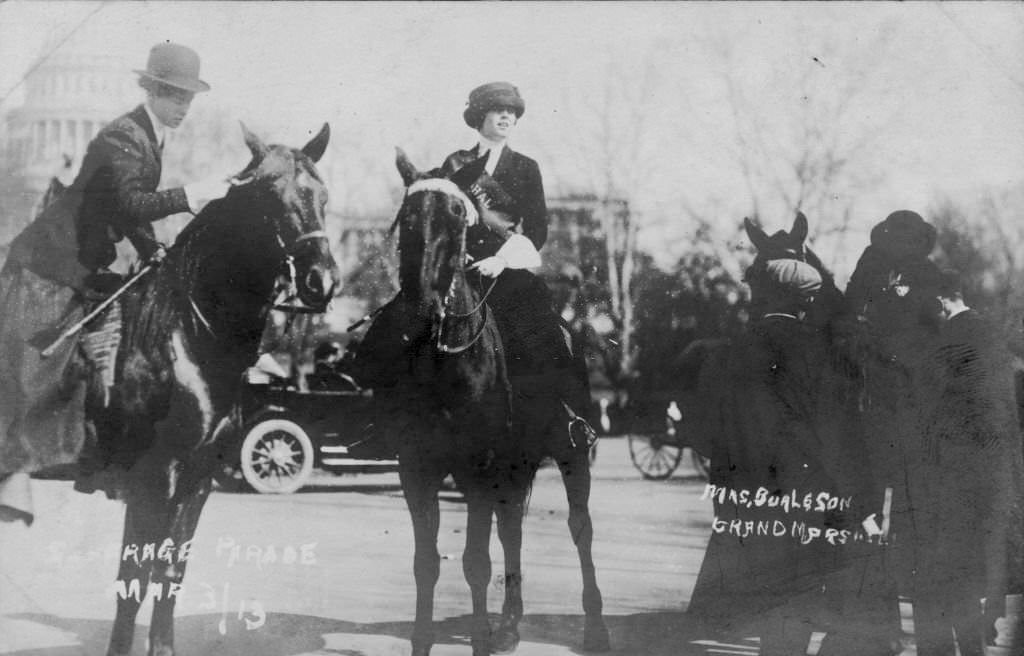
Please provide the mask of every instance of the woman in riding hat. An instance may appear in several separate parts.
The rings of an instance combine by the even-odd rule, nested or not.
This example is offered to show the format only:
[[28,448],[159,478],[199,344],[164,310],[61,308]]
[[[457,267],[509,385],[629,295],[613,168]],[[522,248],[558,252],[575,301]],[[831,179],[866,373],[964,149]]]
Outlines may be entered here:
[[[10,476],[72,461],[84,442],[83,388],[75,371],[78,342],[66,339],[49,358],[42,358],[38,349],[47,344],[28,345],[55,328],[65,328],[84,316],[88,299],[101,298],[119,287],[123,279],[107,269],[116,259],[115,244],[126,237],[143,260],[159,259],[163,252],[150,223],[176,213],[197,213],[204,203],[227,193],[227,176],[183,187],[159,190],[164,136],[184,120],[195,94],[211,88],[199,78],[200,58],[191,48],[163,41],[151,48],[146,69],[135,71],[146,94],[144,103],[105,126],[90,142],[74,183],[14,239],[0,278],[0,368],[4,372],[0,384],[0,510],[4,503],[4,493],[14,486]],[[93,368],[110,368],[119,331],[109,331],[115,336],[105,356],[93,356]]]
[[544,281],[529,271],[541,264],[539,252],[547,238],[547,219],[542,177],[536,161],[509,148],[506,141],[525,111],[525,103],[517,88],[508,82],[492,82],[472,89],[463,117],[467,125],[478,132],[478,143],[470,149],[457,151],[448,156],[441,168],[442,174],[453,179],[478,201],[482,222],[469,228],[467,248],[474,261],[472,268],[495,283],[488,299],[498,321],[512,375],[539,375],[551,370],[551,364],[567,368],[570,357],[553,311],[550,293]]
[[[577,415],[583,415],[589,409],[589,391],[582,359],[574,359],[552,305],[551,295],[544,281],[529,270],[541,265],[539,252],[547,237],[547,213],[541,174],[536,161],[511,149],[506,142],[525,111],[525,103],[517,87],[507,82],[490,82],[471,90],[463,117],[467,125],[478,132],[478,142],[472,148],[453,152],[433,174],[451,179],[477,201],[481,222],[467,231],[467,250],[474,263],[470,267],[481,274],[481,283],[499,327],[511,377],[529,380],[530,387],[549,389],[569,405]],[[395,384],[397,358],[388,357],[404,348],[399,329],[395,331],[397,304],[392,304],[378,317],[364,339],[356,363],[363,359],[357,374],[362,384],[372,387],[388,387]]]

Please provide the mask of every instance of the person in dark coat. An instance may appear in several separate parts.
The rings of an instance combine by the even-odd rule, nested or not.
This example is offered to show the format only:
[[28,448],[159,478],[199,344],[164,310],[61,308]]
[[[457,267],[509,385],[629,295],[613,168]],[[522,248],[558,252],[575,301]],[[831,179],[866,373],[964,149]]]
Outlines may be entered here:
[[[920,491],[916,508],[918,534],[914,540],[912,585],[917,653],[923,656],[954,654],[954,632],[961,656],[981,656],[983,642],[993,631],[993,621],[1003,613],[1006,594],[1020,591],[1022,549],[1021,483],[1022,458],[1010,359],[1005,340],[987,319],[965,304],[959,275],[951,270],[942,274],[937,295],[944,323],[930,360],[934,390],[924,428],[921,458],[908,476]],[[980,599],[987,599],[984,619]]]
[[699,373],[697,414],[692,428],[693,445],[711,458],[711,473],[707,493],[715,505],[712,532],[688,611],[691,615],[716,624],[759,623],[762,655],[783,656],[805,653],[813,630],[827,632],[832,644],[858,644],[855,653],[841,647],[821,653],[871,655],[888,654],[888,639],[864,625],[862,607],[871,599],[842,598],[853,589],[840,579],[846,552],[861,538],[860,523],[878,507],[856,414],[853,381],[835,367],[830,344],[824,332],[807,319],[823,280],[816,268],[794,259],[777,259],[752,266],[745,276],[762,312],[753,319],[750,332],[728,348],[714,351]]
[[[430,175],[449,178],[466,191],[478,205],[481,221],[467,231],[467,251],[474,261],[470,268],[482,274],[481,286],[494,313],[501,334],[512,379],[529,380],[533,389],[549,389],[582,416],[590,408],[589,390],[582,358],[574,358],[545,282],[529,270],[541,266],[540,250],[548,237],[547,215],[542,178],[538,164],[532,159],[511,149],[506,141],[525,111],[525,103],[517,87],[507,82],[491,82],[472,89],[463,117],[466,124],[478,132],[478,143],[471,148],[453,152]],[[379,361],[404,348],[393,326],[398,303],[392,303],[382,312],[363,340],[356,362],[362,357],[364,362],[357,375],[362,385],[387,387],[394,383],[395,370],[382,374],[379,367],[368,366],[368,360]]]
[[[228,189],[227,176],[181,188],[159,190],[164,135],[184,120],[195,94],[210,89],[199,77],[200,58],[192,49],[165,41],[151,48],[146,69],[136,71],[147,98],[143,104],[106,125],[90,143],[76,180],[15,238],[0,276],[0,392],[0,483],[0,506],[5,491],[27,484],[26,473],[74,461],[85,442],[85,388],[82,381],[84,368],[111,371],[119,337],[119,314],[116,305],[96,322],[107,327],[103,332],[106,351],[81,360],[78,340],[68,339],[48,358],[42,358],[38,349],[47,346],[29,343],[68,327],[83,317],[93,303],[118,288],[124,279],[108,269],[116,257],[115,245],[126,237],[143,260],[159,261],[163,249],[154,236],[152,222],[176,213],[197,212],[206,201],[223,196]],[[23,492],[11,492],[11,499],[25,498]],[[29,509],[22,509],[22,518],[31,518]]]
[[870,242],[859,259],[846,290],[849,312],[858,319],[858,356],[864,383],[862,407],[872,466],[883,486],[893,489],[893,519],[897,525],[910,518],[910,492],[906,482],[907,463],[914,461],[920,449],[921,413],[926,411],[930,384],[929,370],[924,365],[938,336],[940,307],[937,298],[940,275],[938,267],[928,258],[937,238],[935,228],[914,211],[901,210],[892,213],[872,229]]

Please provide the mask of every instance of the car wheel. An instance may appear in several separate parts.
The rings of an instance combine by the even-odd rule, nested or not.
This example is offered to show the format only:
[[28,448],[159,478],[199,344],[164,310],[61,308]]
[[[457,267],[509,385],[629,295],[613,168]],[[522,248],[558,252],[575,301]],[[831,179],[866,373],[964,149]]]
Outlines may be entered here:
[[268,494],[285,494],[294,492],[304,485],[311,475],[314,461],[314,452],[312,442],[303,428],[293,421],[282,418],[269,418],[256,423],[247,433],[242,445],[240,455],[242,473],[247,483],[258,492]]

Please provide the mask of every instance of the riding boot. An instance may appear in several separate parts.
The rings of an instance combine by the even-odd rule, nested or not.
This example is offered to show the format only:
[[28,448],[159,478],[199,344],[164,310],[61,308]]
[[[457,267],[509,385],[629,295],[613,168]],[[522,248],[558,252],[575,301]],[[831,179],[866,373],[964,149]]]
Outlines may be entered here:
[[[115,380],[117,356],[122,336],[122,314],[120,304],[115,302],[104,312],[85,327],[80,338],[79,347],[86,364],[87,391],[85,404],[86,426],[86,439],[78,459],[78,472],[74,486],[74,490],[87,494],[100,490],[104,490],[109,498],[119,498],[128,466],[124,457],[117,457],[130,446],[117,443],[125,437],[120,429],[120,416],[117,408],[111,406],[111,395]],[[110,272],[99,272],[90,279],[92,286],[87,295],[93,304],[99,304],[118,288],[122,277]]]

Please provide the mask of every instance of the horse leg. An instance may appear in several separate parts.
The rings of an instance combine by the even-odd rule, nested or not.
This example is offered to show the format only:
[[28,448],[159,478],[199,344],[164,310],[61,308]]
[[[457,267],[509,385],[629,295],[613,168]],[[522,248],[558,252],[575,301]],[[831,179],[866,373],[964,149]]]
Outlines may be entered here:
[[473,656],[488,656],[491,652],[491,634],[487,609],[487,591],[492,572],[489,550],[491,527],[492,506],[486,490],[471,482],[466,485],[460,484],[465,492],[467,503],[467,522],[466,541],[463,556],[463,571],[471,592],[473,622],[472,623],[471,642]]
[[569,507],[568,525],[579,556],[583,582],[582,604],[585,612],[584,649],[588,651],[610,651],[609,635],[602,616],[603,606],[602,597],[597,584],[595,568],[592,557],[593,528],[588,506],[591,482],[587,449],[586,445],[578,445],[567,459],[559,458],[558,464],[566,491]]
[[161,594],[155,597],[149,636],[149,656],[174,656],[174,612],[176,600],[181,591],[189,554],[190,543],[195,533],[201,512],[208,498],[212,485],[212,479],[207,479],[187,489],[179,491],[170,512],[170,531],[166,538],[173,542],[174,549],[164,560],[154,563],[152,578]]
[[515,650],[519,643],[518,625],[523,615],[521,560],[522,530],[528,481],[532,478],[533,469],[530,476],[521,485],[517,485],[510,497],[501,499],[495,506],[498,535],[503,548],[505,569],[504,580],[505,595],[500,625],[495,633],[493,653],[509,653]]
[[157,545],[149,549],[155,549],[159,547],[161,537],[166,533],[168,510],[160,486],[167,483],[158,479],[149,479],[141,483],[136,478],[129,491],[126,505],[124,530],[117,583],[116,613],[108,649],[108,656],[126,656],[131,653],[137,613],[146,595],[153,565],[154,552],[147,552],[147,545]]
[[[412,656],[428,656],[434,640],[433,625],[434,592],[440,571],[440,555],[437,549],[437,541],[440,517],[438,494],[444,476],[415,466],[402,468],[400,459],[400,480],[405,498],[412,520],[415,546],[414,561],[414,577],[416,582],[417,592],[415,624],[411,640]],[[416,457],[406,459],[415,462]]]

